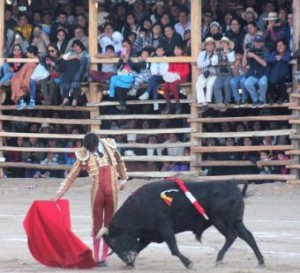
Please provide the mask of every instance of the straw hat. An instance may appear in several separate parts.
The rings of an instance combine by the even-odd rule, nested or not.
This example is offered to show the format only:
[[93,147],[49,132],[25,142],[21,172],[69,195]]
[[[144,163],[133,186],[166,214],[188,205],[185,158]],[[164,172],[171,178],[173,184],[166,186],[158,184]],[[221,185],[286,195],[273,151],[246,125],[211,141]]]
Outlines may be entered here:
[[207,43],[214,43],[216,46],[216,41],[211,37],[207,37],[203,43],[205,47]]
[[223,38],[222,36],[222,40],[221,38],[220,43],[225,42],[228,44],[229,44],[229,46],[232,50],[234,47],[234,42],[232,41],[228,38],[224,36]]
[[164,2],[162,1],[157,1],[151,8],[153,12],[158,6],[164,6]]
[[274,21],[278,20],[278,17],[276,12],[269,12],[267,17],[263,18],[263,20],[270,21]]
[[257,19],[258,17],[258,15],[252,7],[248,7],[245,12],[244,11],[241,15],[241,18],[245,20],[247,12],[248,13],[254,14],[253,15],[254,19]]
[[42,123],[41,128],[40,126],[39,132],[42,132],[44,130],[42,129],[48,128],[52,131],[54,129],[53,126],[52,126],[47,123]]

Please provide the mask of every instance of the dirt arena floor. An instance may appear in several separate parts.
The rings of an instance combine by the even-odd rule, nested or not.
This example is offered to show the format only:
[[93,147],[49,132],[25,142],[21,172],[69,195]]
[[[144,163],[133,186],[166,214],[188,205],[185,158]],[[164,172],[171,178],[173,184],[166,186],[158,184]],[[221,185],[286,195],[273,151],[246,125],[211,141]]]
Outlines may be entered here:
[[[177,236],[179,247],[183,254],[190,258],[195,263],[192,271],[199,272],[228,273],[247,273],[300,272],[300,186],[291,186],[284,183],[271,183],[273,184],[251,185],[248,190],[252,195],[246,199],[245,224],[253,233],[259,247],[265,258],[266,267],[262,268],[257,266],[257,261],[252,251],[244,242],[239,239],[232,246],[225,257],[223,265],[216,267],[215,262],[217,253],[224,241],[223,237],[213,228],[208,229],[204,234],[202,244],[195,241],[192,233],[184,233]],[[42,273],[49,272],[53,273],[64,272],[123,272],[172,273],[186,271],[177,258],[171,256],[166,245],[152,244],[137,257],[135,270],[126,268],[118,257],[113,254],[110,258],[108,268],[96,268],[89,270],[70,270],[45,267],[33,259],[28,250],[26,236],[22,226],[24,217],[33,200],[44,200],[54,196],[60,180],[52,179],[27,180],[23,179],[17,180],[5,179],[0,181],[1,196],[0,201],[0,272],[8,273],[13,272],[37,272]],[[78,179],[66,196],[70,201],[73,231],[91,248],[92,244],[90,235],[89,179]],[[148,181],[134,180],[129,182],[126,190],[120,194],[120,203],[139,186]]]

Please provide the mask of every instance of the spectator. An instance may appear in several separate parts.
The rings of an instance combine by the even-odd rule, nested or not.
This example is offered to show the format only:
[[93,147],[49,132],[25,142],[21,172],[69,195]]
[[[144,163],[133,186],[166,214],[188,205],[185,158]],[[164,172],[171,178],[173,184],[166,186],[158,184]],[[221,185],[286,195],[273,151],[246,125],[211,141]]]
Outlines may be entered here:
[[56,69],[56,64],[60,57],[59,51],[56,45],[54,44],[50,44],[47,49],[48,53],[45,59],[45,65],[46,65],[50,75],[50,78],[47,78],[40,81],[42,91],[43,95],[43,104],[45,105],[51,105],[54,100],[56,105],[57,104],[59,100],[58,98],[60,97],[60,92],[58,92],[60,81],[60,75],[58,71]]
[[[20,151],[7,151],[7,153],[6,158],[7,162],[22,162],[22,152]],[[18,177],[23,178],[25,173],[23,168],[10,168],[9,171],[10,175],[8,176],[13,177]],[[14,139],[14,143],[13,146],[21,148],[25,146],[24,145],[25,142],[23,137],[19,137],[16,139]]]
[[188,14],[186,10],[181,10],[179,13],[179,22],[174,25],[174,28],[176,32],[180,35],[183,40],[184,38],[184,34],[186,30],[190,30],[191,28],[191,24],[189,20],[188,19]]
[[146,38],[146,46],[148,46],[152,48],[154,51],[158,46],[158,45],[162,44],[163,36],[162,31],[162,27],[160,23],[154,23],[151,28],[151,32],[148,38],[147,40]]
[[221,28],[220,24],[216,21],[213,21],[210,25],[209,31],[205,38],[211,37],[212,38],[217,42],[221,40],[223,36],[221,32]]
[[[267,89],[268,85],[267,75],[268,73],[266,60],[267,60],[269,53],[268,49],[264,45],[264,40],[261,35],[257,35],[254,39],[254,45],[253,49],[249,49],[245,48],[242,63],[243,67],[249,65],[249,71],[247,74],[247,78],[244,83],[244,85],[250,95],[253,102],[252,105],[253,108],[260,107],[265,107]],[[258,89],[256,89],[256,85],[258,85]]]
[[115,31],[113,24],[108,22],[104,24],[104,32],[103,32],[98,35],[98,41],[99,45],[101,48],[101,53],[105,53],[105,49],[107,45],[113,45],[114,47],[115,54],[119,56],[120,53],[122,48],[123,35],[118,31]]
[[[163,150],[163,154],[167,155],[168,156],[175,156],[173,157],[179,156],[183,156],[184,154],[184,147],[168,147]],[[170,133],[168,137],[168,140],[164,142],[164,144],[168,144],[181,143],[181,141],[179,141],[178,136],[174,133]]]
[[[244,66],[243,66],[242,62],[244,51],[243,53],[243,48],[241,48],[236,51],[235,57],[235,61],[232,67],[233,77],[230,81],[230,85],[233,96],[235,103],[235,108],[241,107],[245,106],[248,97],[248,93],[245,89],[244,84],[245,79],[246,81],[246,75],[248,72],[248,68]],[[239,90],[242,90],[241,95]]]
[[[205,50],[201,51],[197,59],[197,66],[200,70],[200,74],[196,82],[196,87],[197,103],[201,105],[204,109],[208,105],[206,104],[211,102],[212,98],[213,86],[216,79],[216,66],[218,63],[218,58],[215,52],[216,44],[214,39],[210,37],[207,37],[204,43]],[[206,86],[206,95],[204,89]]]
[[[101,66],[101,71],[92,70],[91,69],[89,74],[93,80],[97,82],[102,84],[109,83],[109,79],[117,73],[117,66],[114,64],[107,64],[103,63]],[[115,51],[113,45],[107,45],[105,49],[105,53],[101,54],[101,53],[96,55],[96,58],[102,59],[103,58],[112,58],[116,57]]]
[[174,27],[173,27],[170,25],[166,25],[164,28],[164,32],[165,36],[163,39],[162,43],[163,43],[166,56],[173,56],[175,47],[179,45],[179,46],[182,45],[182,41],[183,43],[181,36],[176,32],[175,31]]
[[54,41],[57,34],[58,30],[63,29],[67,35],[67,39],[71,38],[72,36],[72,26],[69,24],[67,20],[67,16],[66,12],[62,11],[61,10],[56,21],[51,25],[50,36],[50,40],[53,41]]
[[87,50],[88,52],[88,38],[85,34],[84,30],[81,26],[77,26],[74,31],[74,36],[73,38],[69,40],[66,50],[66,52],[68,52],[72,50],[73,45],[74,41],[79,40],[83,45],[86,51]]
[[10,47],[13,42],[14,32],[15,27],[17,26],[17,22],[12,17],[12,13],[11,9],[7,8],[5,8],[4,23],[4,28],[5,26],[4,33],[4,39],[6,42],[6,47],[5,52]]
[[83,31],[85,36],[88,32],[88,21],[85,15],[86,14],[79,13],[78,15],[77,13],[76,20],[77,23],[74,30],[74,33],[76,38],[76,34],[75,31],[77,27],[80,27]]
[[274,3],[271,1],[266,1],[263,5],[263,12],[259,17],[258,23],[257,23],[259,30],[264,31],[266,27],[266,18],[267,18],[269,13],[275,11]]
[[173,26],[174,25],[171,19],[171,15],[167,12],[164,12],[160,19],[160,23],[164,29],[167,25],[169,25]]
[[227,11],[224,16],[223,23],[221,24],[222,32],[223,33],[225,33],[231,29],[231,22],[233,18],[233,13],[231,11]]
[[59,29],[57,32],[56,37],[56,41],[55,43],[57,47],[59,50],[59,52],[61,55],[66,53],[66,51],[68,44],[68,40],[66,31],[63,29]]
[[152,8],[152,13],[150,17],[151,20],[153,24],[159,22],[165,11],[165,6],[163,1],[156,1],[156,3],[152,6],[151,10]]
[[20,45],[22,49],[22,51],[25,55],[27,49],[29,46],[29,44],[27,40],[25,40],[21,32],[17,31],[14,33],[12,45],[8,48],[5,54],[5,56],[7,56],[13,53],[14,44],[15,45]]
[[278,19],[277,14],[276,12],[270,12],[265,20],[268,21],[266,29],[263,33],[263,36],[265,41],[265,45],[269,50],[270,51],[274,51],[276,48],[276,43],[279,38],[279,27],[275,26],[277,19]]
[[[42,165],[57,165],[59,164],[58,159],[59,161],[59,154],[57,153],[52,152],[48,152],[47,155],[47,157],[43,159],[40,163]],[[40,178],[38,177],[45,178],[54,177],[58,177],[57,175],[57,171],[55,170],[43,170],[42,172],[38,172],[35,174],[35,178]]]
[[42,22],[41,24],[43,32],[49,36],[47,37],[50,37],[50,33],[51,27],[52,17],[49,13],[45,13],[43,16]]
[[144,83],[148,83],[149,80],[151,76],[151,72],[150,68],[151,64],[146,62],[146,60],[150,55],[150,50],[146,48],[144,48],[141,53],[141,54],[138,58],[138,63],[134,64],[134,69],[137,73],[135,76],[135,81],[133,87],[130,91],[131,95],[135,96],[140,87],[141,84]]
[[[11,99],[17,104],[17,110],[23,110],[27,105],[24,99],[24,96],[29,90],[30,94],[30,102],[28,106],[29,109],[33,109],[35,106],[36,88],[36,84],[31,78],[33,72],[37,65],[36,63],[26,63],[11,79],[11,88],[12,92],[11,95]],[[36,46],[31,46],[27,48],[27,58],[32,59],[36,59],[38,54],[38,50]]]
[[127,39],[128,39],[129,34],[132,32],[136,34],[138,34],[140,30],[140,26],[138,24],[136,16],[132,13],[128,13],[126,17],[126,22],[122,29],[122,34],[126,40]]
[[[216,75],[217,77],[214,83],[213,87],[213,91],[215,99],[216,105],[215,110],[226,111],[226,104],[229,104],[231,101],[231,94],[230,81],[232,78],[232,65],[235,60],[235,55],[233,50],[234,46],[233,42],[228,39],[227,37],[223,37],[220,42],[220,47],[216,49],[216,54],[218,58],[218,63],[216,71]],[[222,94],[224,89],[224,95]]]
[[265,151],[261,151],[260,154],[260,161],[257,162],[257,166],[259,169],[259,174],[263,174],[267,175],[268,174],[272,174],[276,173],[276,168],[273,166],[266,165],[263,163],[266,163],[273,159],[269,152]]
[[38,48],[39,56],[41,57],[45,57],[47,53],[47,48],[50,43],[49,36],[42,31],[42,27],[39,25],[38,25],[33,28],[31,45],[33,45],[37,47]]
[[128,5],[127,2],[123,1],[124,2],[118,2],[116,5],[115,9],[114,24],[116,30],[120,32],[122,31],[122,29],[126,22],[126,14],[128,9]]
[[289,62],[291,59],[291,52],[287,48],[287,43],[283,40],[279,40],[276,44],[276,51],[271,52],[267,60],[267,61],[270,66],[269,86],[270,94],[270,99],[269,103],[274,103],[277,99],[276,103],[280,104],[284,103],[288,101],[288,96],[286,88],[285,82],[290,79],[290,74],[291,76]]
[[148,16],[148,13],[146,9],[145,8],[145,4],[143,0],[135,0],[133,4],[133,14],[136,18],[138,24],[142,24],[141,23],[143,19],[144,18]]
[[[241,161],[242,160],[246,161],[247,160],[251,162],[252,163],[256,164],[259,159],[259,154],[255,151],[246,151],[242,153]],[[258,171],[256,166],[250,166],[252,167],[247,167],[241,168],[241,173],[247,173],[254,174],[258,172]],[[253,144],[252,138],[248,137],[245,137],[243,140],[243,146],[252,146]]]
[[244,40],[243,45],[249,48],[253,48],[253,41],[256,35],[260,35],[264,34],[262,32],[257,30],[257,24],[254,22],[250,22],[252,23],[247,24],[247,34],[245,36]]
[[118,70],[116,75],[113,76],[110,81],[109,92],[109,96],[112,98],[117,97],[119,104],[117,107],[118,110],[123,111],[127,111],[126,103],[127,97],[127,93],[133,84],[134,82],[134,75],[133,64],[130,57],[131,56],[132,46],[131,42],[128,40],[124,40],[122,44],[123,47],[117,67]]
[[241,14],[241,18],[245,21],[247,25],[250,23],[255,23],[256,25],[256,19],[258,18],[258,14],[257,13],[252,7],[248,7],[246,10],[246,11]]
[[293,17],[293,13],[289,13],[287,17],[288,26],[284,29],[286,30],[285,33],[284,38],[285,36],[285,40],[287,40],[287,43],[290,51],[293,52],[294,48],[294,40],[293,36],[294,36]]
[[244,30],[241,28],[241,24],[239,19],[237,18],[233,18],[230,23],[230,28],[227,32],[226,30],[225,36],[231,40],[234,44],[234,51],[241,50],[242,46],[243,48],[244,39],[246,34]]
[[[169,114],[171,110],[170,95],[171,92],[176,102],[175,109],[175,114],[180,114],[181,110],[181,106],[179,96],[179,84],[185,82],[187,82],[190,72],[190,64],[188,63],[171,63],[169,66],[167,75],[170,75],[169,71],[170,72],[172,73],[172,76],[177,76],[176,79],[171,79],[171,81],[168,81],[164,78],[163,88],[166,101],[166,105],[164,110],[163,111],[164,114]],[[177,45],[174,49],[174,55],[177,57],[183,56],[184,51],[183,46]]]
[[[1,68],[1,76],[2,74],[0,81],[0,88],[3,86],[8,86],[10,83],[10,79],[22,68],[23,64],[18,62],[10,63],[4,62],[3,66]],[[21,46],[19,44],[15,44],[13,47],[13,52],[12,54],[7,57],[9,58],[24,58],[25,56],[23,53]]]
[[[290,158],[288,156],[287,157],[283,151],[279,151],[277,154],[277,159],[281,161],[288,161]],[[284,164],[283,166],[279,166],[278,169],[278,173],[284,175],[288,174],[289,170],[288,169]],[[288,164],[287,162],[286,166]]]
[[[158,89],[159,84],[164,83],[163,76],[167,73],[169,65],[168,63],[151,63],[150,69],[151,73],[152,76],[150,77],[146,91],[139,97],[139,100],[146,100],[148,99],[150,94],[152,94],[153,99],[154,103],[153,108],[155,112],[159,109],[159,105],[157,101],[158,97],[157,89]],[[161,43],[156,49],[156,56],[159,57],[163,57],[165,53],[164,48],[164,47]]]
[[18,23],[14,30],[15,31],[17,31],[21,33],[25,40],[29,41],[31,36],[32,28],[32,24],[31,26],[28,22],[28,16],[22,13],[18,15]]
[[212,22],[212,12],[208,10],[207,10],[205,11],[204,11],[202,20],[201,29],[201,37],[202,41],[204,41],[208,34],[210,30],[210,25]]
[[81,93],[80,86],[80,82],[86,80],[88,75],[89,67],[89,57],[83,44],[80,40],[75,40],[72,45],[72,51],[68,52],[69,53],[64,54],[57,64],[57,70],[61,76],[61,81],[62,95],[63,99],[62,103],[63,107],[69,103],[69,94],[71,88],[73,91],[73,95],[72,106],[76,107]]

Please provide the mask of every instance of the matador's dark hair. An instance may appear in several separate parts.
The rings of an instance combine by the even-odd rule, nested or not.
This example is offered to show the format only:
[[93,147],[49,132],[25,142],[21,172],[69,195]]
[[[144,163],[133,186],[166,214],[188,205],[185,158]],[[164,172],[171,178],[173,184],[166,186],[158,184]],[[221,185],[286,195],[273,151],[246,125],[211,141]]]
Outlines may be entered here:
[[91,151],[95,151],[97,148],[99,144],[99,139],[97,135],[93,133],[88,133],[84,136],[83,143],[83,148],[84,146],[87,150]]

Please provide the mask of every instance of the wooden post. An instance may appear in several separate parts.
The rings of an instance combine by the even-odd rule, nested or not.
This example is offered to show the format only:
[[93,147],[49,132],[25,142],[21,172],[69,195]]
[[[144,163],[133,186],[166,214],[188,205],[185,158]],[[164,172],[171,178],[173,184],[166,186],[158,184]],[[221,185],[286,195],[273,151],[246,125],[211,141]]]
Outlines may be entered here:
[[[300,28],[299,30],[300,24],[300,4],[298,0],[293,0],[293,34],[294,51],[299,46],[298,44],[300,36]],[[295,74],[297,70],[297,63],[293,65],[292,74],[292,78],[293,84],[292,93],[297,93],[298,85],[297,81],[295,78]],[[292,146],[293,144],[295,150],[299,150],[299,139],[292,139]],[[298,180],[299,178],[299,170],[297,169],[291,169],[291,174],[296,175]],[[300,129],[299,125],[295,124],[293,124],[291,128],[296,129],[298,134],[300,133]],[[299,116],[299,110],[293,109],[292,111],[292,115]],[[290,96],[290,101],[297,102],[298,105],[300,100],[296,98],[292,98],[292,96]],[[296,155],[292,156],[293,161],[298,162],[300,157]]]
[[[196,64],[197,58],[199,54],[201,46],[201,0],[191,0],[191,48],[193,61],[192,64],[192,83],[191,90],[192,88],[191,97],[192,101],[196,101],[196,81],[199,74],[198,69]],[[202,132],[202,124],[198,124],[197,122],[191,122],[191,128],[198,132]],[[191,116],[198,116],[198,110],[195,102],[192,102],[191,107]],[[201,147],[202,141],[194,137],[194,133],[191,133],[190,138],[191,143],[198,142]],[[202,161],[202,154],[195,154],[191,150],[190,155],[195,156],[197,161]],[[190,164],[190,169],[194,171],[197,169]]]
[[[5,1],[3,0],[1,1],[0,2],[0,58],[1,56],[0,66],[2,66],[2,61],[4,50],[3,52],[4,46],[4,34],[5,36],[4,29],[4,15]],[[1,179],[4,175],[3,168],[0,168],[0,177]],[[0,147],[4,146],[3,145],[3,138],[0,138]],[[2,121],[0,121],[0,130],[1,132],[3,127],[2,125]],[[0,157],[4,156],[3,155],[3,153],[1,150],[0,152]],[[2,111],[0,109],[0,116],[2,115]],[[3,96],[2,94],[1,96]]]
[[[89,54],[91,58],[95,56],[98,52],[98,42],[97,38],[98,34],[98,4],[93,2],[94,1],[89,1]],[[94,83],[90,83],[89,88],[88,94],[90,102],[91,103],[98,103],[98,98],[97,85]],[[99,107],[95,107],[93,108],[95,109],[90,112],[90,118],[93,119],[97,118],[99,115]],[[91,130],[92,132],[98,130],[99,130],[100,120],[98,125],[91,125]],[[97,65],[92,63],[91,65],[91,69],[97,70]]]

